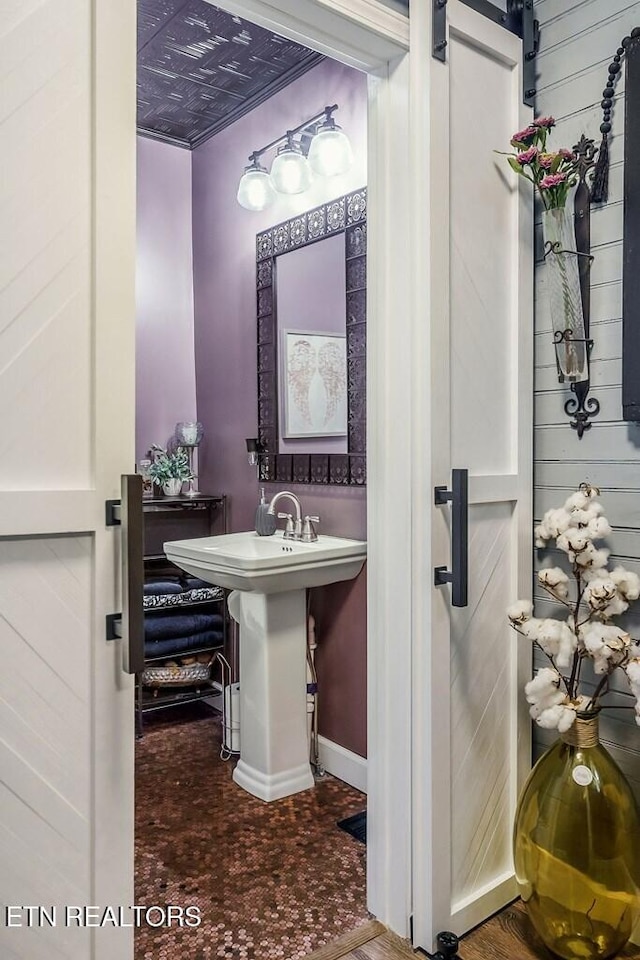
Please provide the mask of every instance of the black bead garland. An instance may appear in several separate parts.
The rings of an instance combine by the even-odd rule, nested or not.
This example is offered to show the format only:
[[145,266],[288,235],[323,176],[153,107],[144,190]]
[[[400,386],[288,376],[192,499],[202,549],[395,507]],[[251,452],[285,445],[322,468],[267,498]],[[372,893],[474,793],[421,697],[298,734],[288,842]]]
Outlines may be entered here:
[[640,26],[632,30],[630,35],[623,38],[608,68],[608,76],[601,103],[603,119],[599,127],[602,138],[598,153],[598,157],[593,176],[591,195],[592,202],[597,203],[606,202],[608,195],[608,172],[609,166],[608,143],[608,136],[612,128],[612,116],[615,84],[621,71],[621,61],[630,42],[640,35]]

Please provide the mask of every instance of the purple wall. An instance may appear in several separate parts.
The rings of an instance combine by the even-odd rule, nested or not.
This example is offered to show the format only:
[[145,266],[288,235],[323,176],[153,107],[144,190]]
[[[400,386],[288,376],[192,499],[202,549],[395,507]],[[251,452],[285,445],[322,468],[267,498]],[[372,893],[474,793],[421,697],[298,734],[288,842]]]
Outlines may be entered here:
[[[200,461],[201,489],[230,495],[230,530],[252,529],[259,493],[255,470],[247,464],[244,439],[257,436],[256,308],[255,299],[255,233],[366,183],[367,76],[328,59],[193,152],[193,227],[196,372],[198,415],[206,430]],[[249,153],[333,103],[340,104],[335,118],[351,139],[356,161],[348,174],[329,180],[317,180],[308,194],[279,198],[271,208],[260,213],[245,211],[236,201],[237,184]],[[330,728],[333,739],[362,756],[366,751],[364,718],[366,649],[366,608],[360,576],[347,619],[323,617],[318,663],[319,679],[344,671],[337,726],[325,709],[320,714],[322,732]],[[322,516],[321,533],[366,538],[366,491],[362,489],[295,485],[305,512]],[[337,613],[354,587],[337,585],[326,589],[324,598],[315,598]],[[270,498],[279,487],[267,484],[266,495]]]
[[[255,472],[247,463],[244,438],[257,436],[256,308],[255,303],[255,235],[259,231],[366,183],[366,154],[367,80],[365,75],[328,59],[193,152],[193,225],[196,368],[198,414],[208,432],[201,449],[201,488],[227,491],[231,497],[231,529],[251,528],[259,492]],[[249,153],[320,110],[328,103],[339,103],[336,120],[350,136],[356,160],[348,174],[328,180],[317,180],[305,195],[278,198],[273,206],[259,214],[244,210],[236,201],[237,185]],[[308,513],[324,510],[323,532],[364,537],[366,526],[364,491],[347,491],[346,506],[342,505],[344,492],[330,487],[299,489]]]
[[196,419],[196,391],[194,345],[191,154],[186,150],[138,136],[137,143],[136,385],[136,459],[143,457],[153,441],[164,446],[171,436],[177,421]]

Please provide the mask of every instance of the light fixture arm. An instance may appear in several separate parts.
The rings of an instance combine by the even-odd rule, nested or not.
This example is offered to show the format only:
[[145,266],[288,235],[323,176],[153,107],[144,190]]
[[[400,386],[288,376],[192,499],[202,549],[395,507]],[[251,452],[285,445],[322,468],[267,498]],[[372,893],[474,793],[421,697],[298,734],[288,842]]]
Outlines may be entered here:
[[329,121],[333,119],[333,114],[338,108],[338,104],[327,105],[320,113],[313,116],[296,127],[288,130],[284,134],[258,149],[253,151],[249,156],[250,163],[257,162],[264,153],[286,141],[290,141],[295,136],[313,125],[317,124],[321,120]]

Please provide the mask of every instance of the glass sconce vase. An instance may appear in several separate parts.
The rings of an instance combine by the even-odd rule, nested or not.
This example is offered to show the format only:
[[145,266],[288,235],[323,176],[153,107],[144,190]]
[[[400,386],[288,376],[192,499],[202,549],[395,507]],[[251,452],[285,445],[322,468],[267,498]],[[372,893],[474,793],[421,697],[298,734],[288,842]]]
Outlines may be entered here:
[[546,263],[546,280],[553,333],[559,371],[563,378],[573,383],[589,379],[587,346],[586,342],[574,224],[574,215],[572,209],[567,207],[544,210],[542,216]]
[[626,778],[598,739],[598,715],[580,715],[571,728],[538,761],[524,787],[517,810],[514,831],[514,861],[519,890],[532,923],[548,950],[564,960],[602,960],[615,956],[627,942],[640,915],[640,817],[636,803]]

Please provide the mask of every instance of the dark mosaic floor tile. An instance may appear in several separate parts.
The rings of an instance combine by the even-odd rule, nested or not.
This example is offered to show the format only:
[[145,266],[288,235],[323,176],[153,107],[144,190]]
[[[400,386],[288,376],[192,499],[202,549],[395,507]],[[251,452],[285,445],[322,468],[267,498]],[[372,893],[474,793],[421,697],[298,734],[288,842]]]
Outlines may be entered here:
[[204,704],[145,718],[145,735],[136,747],[136,904],[198,906],[202,920],[200,927],[141,927],[136,933],[136,960],[298,960],[322,945],[366,921],[365,870],[366,847],[337,828],[336,821],[361,811],[365,796],[338,780],[327,776],[311,790],[268,804],[250,796],[232,781],[233,762],[220,761],[220,720]]

